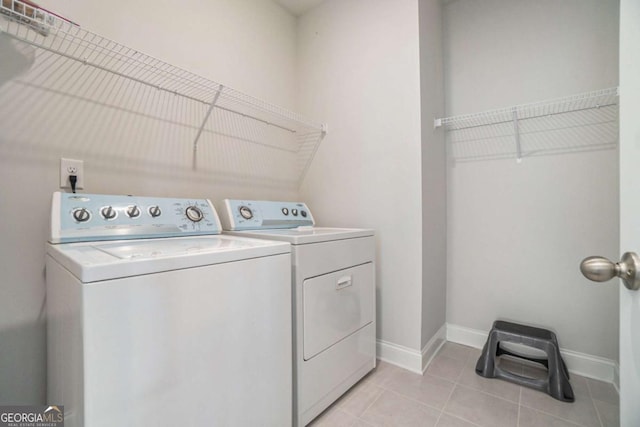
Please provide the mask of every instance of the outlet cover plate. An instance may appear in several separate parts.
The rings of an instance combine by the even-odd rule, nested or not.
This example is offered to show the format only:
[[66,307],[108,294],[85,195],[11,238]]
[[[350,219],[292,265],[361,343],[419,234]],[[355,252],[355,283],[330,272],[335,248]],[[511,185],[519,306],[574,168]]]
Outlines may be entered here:
[[84,189],[84,175],[83,160],[60,158],[60,188],[71,188],[70,182],[68,176],[74,174],[77,176],[76,189]]

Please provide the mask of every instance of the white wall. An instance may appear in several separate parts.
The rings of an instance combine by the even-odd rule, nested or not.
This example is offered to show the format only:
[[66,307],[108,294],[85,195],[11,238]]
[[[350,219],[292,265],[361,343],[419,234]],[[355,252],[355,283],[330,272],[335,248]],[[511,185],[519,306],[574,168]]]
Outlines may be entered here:
[[[450,164],[448,170],[448,260],[447,321],[451,324],[488,332],[494,319],[503,318],[549,327],[557,331],[561,346],[574,351],[616,360],[618,356],[618,311],[616,286],[592,284],[581,276],[578,267],[582,258],[596,254],[618,259],[618,166],[616,149],[584,153],[525,158],[521,165],[512,160],[497,160]],[[445,46],[445,82],[447,115],[471,113],[615,86],[618,82],[618,1],[580,0],[557,1],[453,0],[444,4]]]
[[114,2],[63,0],[44,0],[40,4],[67,17],[87,29],[172,64],[270,102],[293,109],[295,101],[295,33],[296,19],[280,6],[270,1],[238,0],[189,1],[180,3],[143,1],[129,2],[118,0]]
[[422,273],[422,226],[419,34],[418,23],[418,2],[414,0],[387,1],[383,0],[329,0],[300,18],[298,32],[299,86],[301,112],[329,123],[329,131],[318,152],[301,190],[302,195],[322,225],[337,226],[369,227],[375,229],[377,245],[377,339],[419,351],[421,347]]
[[[0,67],[0,236],[0,404],[45,404],[46,348],[44,308],[44,249],[47,236],[51,193],[57,190],[60,156],[85,160],[86,192],[184,197],[207,197],[217,201],[225,197],[297,198],[297,189],[264,182],[247,182],[233,176],[213,174],[206,170],[192,171],[189,158],[192,140],[181,138],[185,132],[169,125],[153,126],[147,118],[108,108],[102,109],[90,103],[20,84],[22,74],[7,80],[13,61],[2,60]],[[262,0],[214,0],[206,2],[192,0],[176,3],[145,1],[44,1],[40,4],[72,19],[85,27],[131,47],[258,97],[291,108],[295,103],[296,62],[296,20],[279,6]],[[176,103],[169,106],[162,114],[182,113],[183,104]],[[148,92],[141,92],[151,104],[156,99]],[[46,72],[60,64],[49,63],[42,70]],[[142,143],[128,139],[134,134]],[[6,48],[7,39],[3,38],[1,48]]]
[[442,9],[440,0],[420,0],[419,5],[420,27],[420,49],[422,144],[421,150],[422,168],[422,298],[421,350],[425,347],[446,321],[446,250],[447,246],[446,225],[446,148],[443,131],[433,128],[433,119],[444,115],[443,53],[442,26]]

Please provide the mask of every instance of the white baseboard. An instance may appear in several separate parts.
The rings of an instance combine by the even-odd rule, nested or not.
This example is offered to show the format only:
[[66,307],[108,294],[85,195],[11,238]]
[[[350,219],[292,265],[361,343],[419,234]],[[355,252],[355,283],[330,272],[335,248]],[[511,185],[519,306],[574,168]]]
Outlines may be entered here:
[[446,337],[447,325],[443,324],[433,337],[429,340],[422,350],[421,355],[422,362],[421,373],[424,373],[428,367],[434,357],[445,343],[446,341]]
[[416,350],[396,344],[381,340],[377,340],[376,344],[377,358],[381,360],[403,368],[418,374],[422,374],[422,356],[420,352]]
[[446,341],[446,324],[442,326],[420,351],[392,343],[381,340],[377,340],[376,346],[378,358],[384,361],[422,375],[431,361],[440,348]]
[[[577,352],[565,349],[560,350],[569,371],[572,373],[590,378],[612,383],[618,388],[619,380],[618,365],[616,361],[600,357]],[[488,331],[477,330],[452,324],[447,324],[446,333],[446,340],[452,342],[481,349],[486,341],[488,336]]]
[[472,347],[482,349],[488,337],[488,331],[484,331],[473,329],[447,323],[447,327],[446,340],[452,342]]
[[[443,344],[448,341],[480,349],[484,346],[488,335],[488,331],[477,330],[452,324],[446,324],[431,338],[421,351],[377,339],[377,358],[416,373],[423,374],[426,369]],[[617,362],[609,359],[577,352],[561,348],[561,353],[569,371],[578,375],[611,383],[619,390],[619,366]]]

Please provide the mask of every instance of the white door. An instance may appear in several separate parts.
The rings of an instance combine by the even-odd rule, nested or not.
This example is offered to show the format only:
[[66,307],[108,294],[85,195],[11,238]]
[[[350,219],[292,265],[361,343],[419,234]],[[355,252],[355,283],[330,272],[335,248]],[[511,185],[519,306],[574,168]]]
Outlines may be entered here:
[[[620,198],[621,202],[620,235],[621,253],[632,251],[640,254],[640,0],[621,0],[620,9],[620,169]],[[620,385],[621,427],[640,427],[640,291],[631,291],[620,284]]]

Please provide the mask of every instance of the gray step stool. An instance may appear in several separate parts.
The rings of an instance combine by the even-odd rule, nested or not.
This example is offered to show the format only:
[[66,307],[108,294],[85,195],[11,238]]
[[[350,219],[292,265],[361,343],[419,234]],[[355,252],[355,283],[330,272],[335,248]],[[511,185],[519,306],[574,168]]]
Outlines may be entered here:
[[[499,378],[538,390],[547,393],[556,399],[567,402],[574,402],[574,395],[569,380],[569,374],[560,353],[556,335],[549,330],[503,321],[495,321],[476,365],[476,374],[488,378]],[[515,374],[499,367],[497,363],[497,356],[506,355],[539,363],[545,366],[548,372],[547,378],[537,379],[530,378]],[[500,347],[500,342],[507,342],[516,343],[542,350],[546,353],[547,358],[536,358],[515,353]]]

